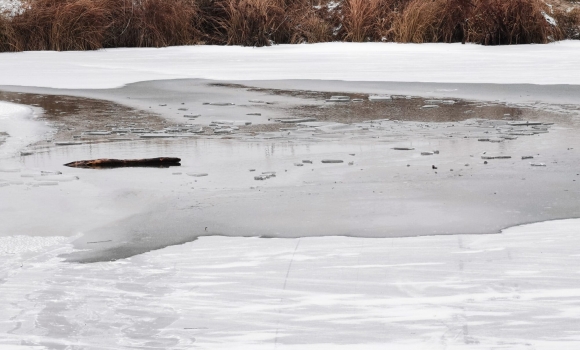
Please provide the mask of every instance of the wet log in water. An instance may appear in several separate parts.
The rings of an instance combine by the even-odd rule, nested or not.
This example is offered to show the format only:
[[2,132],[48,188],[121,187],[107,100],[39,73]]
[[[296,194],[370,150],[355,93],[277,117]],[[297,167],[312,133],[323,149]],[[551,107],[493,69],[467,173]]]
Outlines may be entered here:
[[159,158],[136,159],[106,159],[84,160],[63,164],[68,167],[85,168],[108,168],[131,167],[161,167],[180,166],[181,158],[163,157],[157,157]]

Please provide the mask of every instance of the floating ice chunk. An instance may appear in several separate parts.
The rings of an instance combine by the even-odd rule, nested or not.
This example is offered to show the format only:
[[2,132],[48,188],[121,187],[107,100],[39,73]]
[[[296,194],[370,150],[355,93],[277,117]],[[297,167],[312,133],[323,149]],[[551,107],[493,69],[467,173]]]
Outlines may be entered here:
[[425,109],[439,108],[439,106],[437,105],[430,104],[432,105],[424,105],[420,108]]
[[41,181],[37,183],[36,184],[36,185],[41,186],[54,186],[60,184],[56,181]]
[[302,160],[302,163],[307,164],[312,164],[312,161],[310,160]]
[[35,177],[36,182],[37,181],[64,182],[69,182],[77,180],[79,180],[79,176],[69,175],[49,175],[45,176]]
[[434,153],[432,152],[421,152],[421,155],[425,156],[434,155]]
[[331,159],[326,159],[321,161],[323,163],[343,163],[343,160]]
[[530,163],[531,166],[538,167],[544,167],[547,165],[544,163]]
[[189,109],[185,108],[178,108],[179,111],[186,111]]
[[54,142],[55,145],[60,146],[78,145],[84,144],[82,143],[84,142],[72,141],[57,141],[59,142]]
[[245,115],[254,116],[261,116],[261,113],[248,113]]
[[530,155],[528,156],[522,156],[521,158],[522,160],[529,159],[533,159],[534,157]]
[[503,155],[491,156],[487,155],[483,155],[482,154],[481,159],[509,159],[512,157],[510,156]]
[[187,173],[186,174],[186,175],[196,177],[204,177],[209,175],[206,173],[195,173],[189,172]]
[[414,150],[414,148],[410,147],[394,147],[391,149],[396,150]]
[[516,121],[512,122],[508,122],[507,124],[511,126],[529,126],[538,125],[542,125],[542,123],[540,122],[521,121],[520,121]]
[[104,131],[98,130],[96,131],[88,131],[84,132],[85,135],[98,136],[110,135],[112,133],[109,131]]
[[197,118],[201,116],[200,114],[194,114],[196,115],[190,114],[185,114],[184,117],[187,118],[194,119],[192,118]]
[[276,119],[274,120],[283,123],[299,123],[316,121],[316,118],[304,117],[306,118],[284,118]]
[[221,106],[231,106],[235,105],[234,103],[224,102],[205,102],[204,105]]
[[34,151],[21,151],[20,154],[22,156],[26,156],[35,154],[34,153]]
[[253,103],[266,103],[265,101],[259,100],[248,100],[248,102]]
[[305,164],[301,163],[294,163],[295,166],[302,166]]
[[389,95],[371,95],[368,97],[369,101],[389,101],[391,100],[391,96]]
[[350,101],[350,97],[348,96],[331,96],[330,99],[326,99],[326,102],[348,102]]

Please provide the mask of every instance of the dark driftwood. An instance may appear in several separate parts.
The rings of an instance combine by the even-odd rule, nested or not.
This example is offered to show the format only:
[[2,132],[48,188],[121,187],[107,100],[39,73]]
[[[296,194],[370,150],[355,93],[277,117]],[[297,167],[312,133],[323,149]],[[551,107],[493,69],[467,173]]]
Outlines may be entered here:
[[139,159],[105,159],[85,160],[68,163],[64,166],[80,168],[108,168],[131,167],[161,167],[180,166],[181,158],[162,157],[157,158]]

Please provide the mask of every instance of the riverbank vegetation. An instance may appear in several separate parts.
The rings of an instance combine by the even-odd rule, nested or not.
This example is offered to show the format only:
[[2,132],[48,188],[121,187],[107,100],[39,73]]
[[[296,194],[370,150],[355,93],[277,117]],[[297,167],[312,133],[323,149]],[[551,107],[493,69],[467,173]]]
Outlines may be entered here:
[[576,39],[580,36],[580,10],[576,8],[556,8],[540,0],[345,0],[339,1],[317,0],[24,0],[15,8],[0,15],[0,51],[53,50],[90,50],[115,47],[155,47],[204,44],[257,46],[341,41],[363,42],[368,41],[414,43],[441,42],[467,42],[488,45],[543,43],[569,38]]

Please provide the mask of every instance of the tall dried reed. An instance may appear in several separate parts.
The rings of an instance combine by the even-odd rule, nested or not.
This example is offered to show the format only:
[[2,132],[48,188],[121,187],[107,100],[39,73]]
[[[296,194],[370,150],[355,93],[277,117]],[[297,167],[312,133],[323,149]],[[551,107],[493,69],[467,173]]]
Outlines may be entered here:
[[90,50],[105,47],[131,47],[206,44],[261,46],[277,43],[309,43],[339,40],[350,41],[390,41],[419,43],[428,42],[472,42],[490,45],[540,43],[563,38],[580,38],[580,9],[567,12],[557,11],[553,16],[559,24],[551,23],[545,18],[550,9],[540,0],[343,0],[338,3],[328,0],[24,0],[21,11],[0,15],[0,51],[41,50]]

